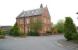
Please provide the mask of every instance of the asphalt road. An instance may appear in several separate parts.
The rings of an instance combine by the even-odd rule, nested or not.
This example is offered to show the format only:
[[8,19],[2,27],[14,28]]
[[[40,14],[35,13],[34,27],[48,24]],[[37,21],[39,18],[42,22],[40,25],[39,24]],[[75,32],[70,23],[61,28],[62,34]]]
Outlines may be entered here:
[[51,36],[41,36],[35,37],[37,36],[31,37],[31,36],[23,38],[17,37],[9,37],[9,36],[5,38],[7,39],[0,39],[0,50],[71,50],[68,48],[62,47],[64,46],[57,42],[59,41],[57,40],[64,39],[63,35],[53,35]]

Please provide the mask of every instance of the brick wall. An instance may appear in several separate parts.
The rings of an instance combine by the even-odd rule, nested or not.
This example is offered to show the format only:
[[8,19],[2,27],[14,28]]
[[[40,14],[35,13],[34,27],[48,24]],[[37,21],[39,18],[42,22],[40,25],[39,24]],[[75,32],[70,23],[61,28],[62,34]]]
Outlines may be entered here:
[[[44,12],[42,13],[42,15],[39,16],[33,16],[33,17],[22,17],[22,18],[18,18],[16,19],[17,25],[19,26],[21,32],[24,32],[27,33],[29,31],[29,23],[30,23],[31,18],[33,18],[34,19],[34,22],[36,19],[39,19],[40,21],[42,21],[43,24],[43,26],[41,30],[39,30],[40,35],[45,35],[47,31],[49,31],[51,27],[51,20],[50,20],[51,18],[50,18],[50,15],[49,15],[48,8],[46,7],[44,8]],[[24,24],[26,24],[24,25]],[[25,22],[25,23],[24,23]],[[25,30],[24,30],[25,29]]]

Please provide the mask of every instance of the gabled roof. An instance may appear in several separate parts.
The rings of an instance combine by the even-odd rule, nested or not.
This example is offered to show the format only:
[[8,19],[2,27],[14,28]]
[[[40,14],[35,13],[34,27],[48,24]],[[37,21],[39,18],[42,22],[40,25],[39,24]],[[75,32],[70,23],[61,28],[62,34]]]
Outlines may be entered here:
[[40,8],[38,9],[30,10],[21,12],[17,17],[17,18],[22,17],[26,17],[38,15],[42,15],[44,8]]

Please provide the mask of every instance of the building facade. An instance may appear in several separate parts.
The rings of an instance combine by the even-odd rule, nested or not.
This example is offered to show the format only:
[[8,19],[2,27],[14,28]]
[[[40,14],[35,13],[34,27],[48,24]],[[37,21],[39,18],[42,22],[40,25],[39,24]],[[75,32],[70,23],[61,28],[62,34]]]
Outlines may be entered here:
[[41,21],[43,25],[42,24],[42,29],[39,30],[39,35],[46,35],[47,33],[45,32],[50,31],[51,27],[51,19],[47,6],[45,7],[44,8],[42,4],[41,3],[40,8],[32,10],[24,11],[19,14],[16,19],[16,22],[19,28],[20,28],[20,32],[27,33],[30,31],[30,27],[29,26],[32,18],[34,21],[39,20]]

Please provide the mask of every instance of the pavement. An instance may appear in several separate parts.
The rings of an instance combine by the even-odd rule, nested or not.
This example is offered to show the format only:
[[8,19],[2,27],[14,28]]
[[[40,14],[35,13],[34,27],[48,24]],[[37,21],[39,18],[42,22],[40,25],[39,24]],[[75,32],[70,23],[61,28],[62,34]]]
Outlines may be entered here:
[[[21,38],[21,37],[10,37],[10,36],[8,36],[5,39],[0,39],[0,50],[78,50],[78,49],[75,49],[71,47],[66,47],[66,45],[63,44],[67,44],[68,42],[66,42],[65,38],[63,37],[63,35],[51,35],[51,36],[28,36],[28,37]],[[78,48],[77,46],[76,48]],[[71,45],[72,43],[70,44]],[[65,42],[66,42],[66,43]],[[70,43],[70,42],[69,42]]]

